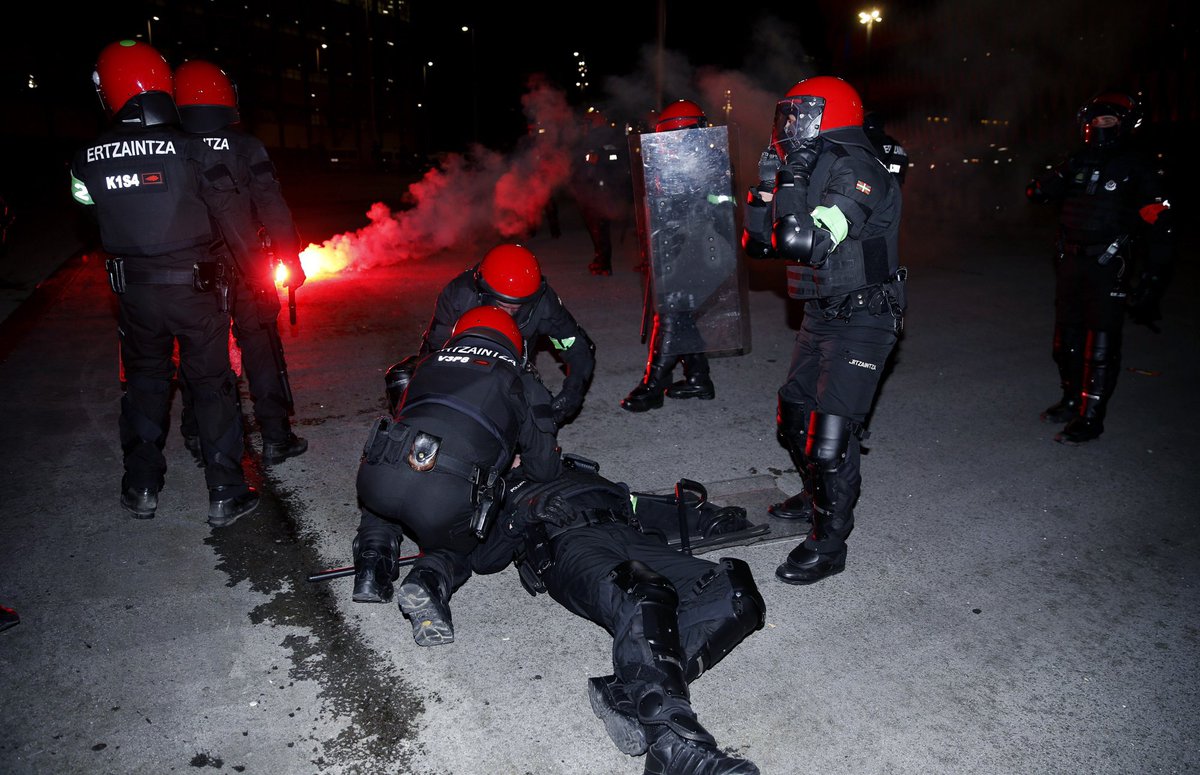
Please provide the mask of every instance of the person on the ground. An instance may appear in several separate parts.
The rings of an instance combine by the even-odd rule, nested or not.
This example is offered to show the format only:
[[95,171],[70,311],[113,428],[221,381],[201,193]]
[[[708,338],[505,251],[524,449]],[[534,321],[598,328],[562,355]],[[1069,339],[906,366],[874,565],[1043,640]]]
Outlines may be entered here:
[[854,507],[861,491],[860,443],[867,435],[865,424],[887,363],[901,333],[905,309],[905,270],[899,263],[898,240],[901,212],[900,184],[879,160],[863,129],[862,102],[857,91],[840,77],[818,76],[797,82],[777,104],[771,144],[762,156],[759,185],[751,189],[746,208],[743,245],[750,257],[787,259],[788,296],[805,301],[804,314],[785,384],[778,391],[776,423],[780,439],[792,454],[804,483],[804,491],[769,509],[775,517],[812,520],[811,531],[777,569],[776,576],[788,584],[808,584],[845,570],[847,540],[854,526]]
[[497,307],[485,305],[463,312],[442,347],[419,358],[411,370],[392,415],[375,421],[366,444],[356,479],[361,518],[353,548],[356,571],[353,599],[357,602],[387,602],[393,597],[393,583],[399,576],[399,548],[405,533],[419,546],[423,555],[399,587],[399,607],[412,624],[414,640],[425,647],[453,640],[449,602],[455,570],[475,548],[504,496],[504,477],[518,454],[525,477],[549,482],[560,474],[561,464],[549,393],[533,370],[526,368],[523,339],[511,315]]
[[759,771],[751,762],[725,754],[699,720],[689,700],[689,684],[720,662],[748,635],[764,626],[765,605],[746,562],[728,556],[712,562],[671,548],[661,534],[645,532],[644,512],[638,496],[626,485],[603,478],[594,462],[567,455],[561,475],[549,482],[528,479],[523,464],[509,475],[503,511],[485,541],[457,569],[452,584],[461,584],[472,573],[496,573],[516,560],[524,586],[533,594],[545,591],[566,609],[602,627],[613,636],[613,675],[589,678],[587,687],[592,708],[621,752],[631,756],[646,755],[645,773],[751,775]]
[[1077,119],[1083,145],[1064,161],[1030,181],[1025,190],[1030,201],[1054,203],[1060,209],[1055,267],[1055,308],[1052,357],[1058,369],[1062,397],[1040,414],[1044,422],[1064,425],[1054,438],[1061,444],[1076,446],[1096,439],[1104,432],[1104,421],[1121,369],[1124,315],[1155,330],[1161,317],[1160,303],[1170,277],[1173,262],[1172,219],[1162,166],[1133,145],[1133,136],[1142,119],[1140,104],[1127,94],[1110,90],[1094,96],[1078,112]]
[[580,411],[595,369],[595,346],[544,276],[536,256],[526,247],[516,244],[502,244],[490,250],[478,264],[463,271],[445,286],[436,300],[433,315],[424,334],[418,355],[425,355],[443,346],[458,316],[477,305],[493,305],[509,313],[518,326],[528,359],[532,361],[535,347],[548,344],[553,354],[563,365],[565,374],[558,392],[552,400],[555,423],[561,426]]
[[124,463],[120,504],[137,519],[154,517],[167,468],[163,450],[168,429],[174,348],[178,342],[180,371],[192,390],[202,459],[209,493],[208,523],[221,528],[256,510],[259,494],[247,484],[241,462],[244,444],[236,384],[227,349],[230,319],[219,298],[222,284],[209,248],[221,238],[238,261],[252,261],[258,230],[241,202],[242,195],[226,164],[203,140],[180,129],[171,69],[157,49],[139,41],[123,40],[104,47],[98,58],[93,80],[112,125],[76,154],[71,170],[74,199],[94,209],[103,249],[114,257],[105,263],[119,304],[118,333],[126,381],[120,416],[120,437]]
[[[289,207],[283,197],[274,166],[262,142],[242,129],[236,88],[226,72],[211,62],[191,59],[175,68],[175,97],[184,130],[199,136],[228,168],[243,191],[255,222],[261,224],[263,247],[251,265],[229,265],[234,274],[230,289],[229,307],[233,318],[233,332],[239,348],[262,441],[262,462],[275,465],[305,452],[309,443],[292,431],[290,416],[295,408],[277,321],[281,307],[275,285],[276,262],[281,262],[287,273],[284,283],[294,291],[306,280],[299,258],[300,242]],[[185,405],[181,424],[186,447],[198,456],[199,444],[189,392],[184,386]]]

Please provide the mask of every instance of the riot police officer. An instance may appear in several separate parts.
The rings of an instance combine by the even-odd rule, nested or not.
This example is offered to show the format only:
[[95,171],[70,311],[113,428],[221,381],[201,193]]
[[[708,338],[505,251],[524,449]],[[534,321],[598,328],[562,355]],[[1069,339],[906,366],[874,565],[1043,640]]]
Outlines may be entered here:
[[221,308],[217,293],[223,283],[208,250],[216,238],[213,223],[238,261],[251,259],[256,230],[241,202],[237,184],[224,162],[201,140],[179,130],[170,69],[160,53],[145,43],[124,39],[100,51],[93,80],[114,125],[77,153],[72,166],[73,196],[84,205],[94,205],[103,249],[114,256],[107,264],[111,284],[119,299],[119,333],[126,380],[120,419],[120,437],[125,460],[120,504],[138,518],[154,517],[167,466],[162,452],[167,432],[174,345],[178,340],[181,373],[192,388],[209,499],[208,522],[215,527],[225,526],[256,509],[259,495],[246,484],[241,465],[243,442],[236,387],[227,352],[229,317]]
[[[689,340],[698,345],[704,345],[692,312],[677,309],[668,291],[654,288],[655,281],[652,270],[647,277],[646,304],[653,306],[653,319],[648,348],[648,359],[642,379],[619,404],[629,412],[641,412],[663,407],[664,396],[679,399],[697,398],[707,400],[715,399],[715,387],[711,379],[708,358],[703,351],[681,353],[681,349],[691,349],[682,343]],[[661,132],[708,127],[708,120],[700,106],[689,100],[678,100],[665,108],[660,114],[653,131]],[[693,243],[685,249],[686,236],[680,235],[681,255],[674,257],[683,266],[708,259],[701,253],[706,246]],[[677,362],[683,363],[684,379],[672,383],[672,372]],[[711,192],[691,192],[702,197]],[[647,194],[662,196],[662,191]]]
[[[264,249],[257,254],[253,263],[236,265],[229,306],[233,316],[233,331],[242,353],[242,360],[262,439],[262,461],[273,465],[306,452],[308,443],[293,432],[289,415],[295,410],[277,320],[281,308],[275,286],[273,253],[287,270],[286,284],[295,291],[306,279],[299,258],[299,238],[272,163],[262,142],[236,126],[240,121],[236,88],[226,73],[217,66],[204,60],[189,60],[175,70],[175,97],[184,130],[198,135],[225,164],[245,192],[255,222],[261,224],[265,244],[270,245],[271,255]],[[185,403],[183,433],[189,449],[199,449],[187,408]]]
[[612,125],[600,111],[591,107],[584,113],[583,151],[579,153],[573,166],[570,187],[593,245],[594,257],[587,267],[592,275],[608,276],[612,274],[613,227],[621,225],[629,216],[630,196],[629,164],[624,136],[618,128]]
[[877,111],[867,111],[864,117],[863,129],[876,151],[876,155],[880,160],[897,179],[901,186],[904,184],[910,161],[907,151],[896,139],[886,132],[884,119],[881,113]]
[[512,315],[524,340],[532,344],[542,337],[549,343],[555,356],[563,362],[566,372],[559,391],[552,401],[555,421],[560,426],[579,411],[595,368],[595,346],[542,274],[539,263],[533,253],[521,245],[505,244],[491,249],[479,264],[465,270],[446,285],[438,296],[432,318],[424,334],[419,354],[423,355],[437,350],[443,345],[455,320],[470,308],[484,304],[497,306]]
[[847,554],[846,541],[854,525],[854,506],[860,491],[860,441],[866,437],[865,424],[881,375],[901,331],[905,304],[904,282],[907,272],[899,265],[898,246],[901,200],[899,183],[879,161],[863,129],[862,101],[854,87],[837,77],[818,76],[797,82],[777,104],[771,147],[762,155],[761,183],[750,191],[745,212],[744,248],[751,257],[788,259],[787,282],[789,297],[805,301],[804,317],[796,341],[786,383],[779,389],[777,419],[778,434],[797,462],[805,490],[770,509],[777,518],[811,518],[812,530],[777,569],[777,577],[790,584],[812,583],[844,569]]
[[[1160,319],[1159,304],[1169,278],[1172,261],[1170,205],[1165,192],[1163,170],[1140,151],[1131,146],[1131,138],[1142,117],[1139,103],[1127,94],[1107,90],[1089,100],[1076,115],[1084,147],[1027,185],[1026,194],[1034,202],[1055,202],[1059,207],[1058,251],[1055,266],[1055,323],[1051,355],[1058,368],[1063,397],[1040,414],[1044,422],[1066,423],[1054,440],[1074,446],[1098,438],[1104,430],[1103,420],[1120,372],[1124,316],[1127,310],[1136,322],[1153,326]],[[1130,294],[1130,277],[1137,274],[1137,284]]]
[[461,314],[445,344],[417,361],[392,417],[377,420],[365,446],[356,481],[362,519],[353,546],[357,574],[353,594],[355,602],[385,602],[392,598],[400,541],[406,531],[424,553],[401,585],[399,607],[412,622],[414,641],[427,647],[454,639],[448,603],[459,569],[470,567],[464,559],[476,545],[504,495],[503,476],[518,453],[526,476],[539,481],[554,479],[561,469],[549,393],[525,362],[523,339],[512,316],[497,307],[484,305]]
[[504,511],[485,542],[471,556],[471,568],[478,573],[499,572],[517,558],[522,582],[532,594],[545,591],[566,609],[605,628],[613,636],[613,675],[588,679],[590,704],[620,751],[631,756],[646,754],[646,773],[749,775],[759,772],[753,763],[724,754],[690,705],[688,685],[728,655],[746,636],[764,626],[765,605],[746,562],[727,557],[715,562],[691,556],[669,546],[661,536],[642,532],[642,502],[623,484],[604,479],[593,462],[567,455],[561,476],[544,483],[526,478],[523,465],[508,480]]

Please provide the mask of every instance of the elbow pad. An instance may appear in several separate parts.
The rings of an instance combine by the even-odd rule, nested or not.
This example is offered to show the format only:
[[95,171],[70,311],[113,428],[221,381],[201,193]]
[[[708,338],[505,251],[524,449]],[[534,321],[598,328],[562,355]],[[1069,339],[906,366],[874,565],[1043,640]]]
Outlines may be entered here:
[[814,230],[811,224],[811,218],[805,215],[806,225],[796,215],[792,214],[781,217],[775,221],[771,239],[771,246],[778,257],[788,260],[808,264],[812,263],[811,259],[814,251]]

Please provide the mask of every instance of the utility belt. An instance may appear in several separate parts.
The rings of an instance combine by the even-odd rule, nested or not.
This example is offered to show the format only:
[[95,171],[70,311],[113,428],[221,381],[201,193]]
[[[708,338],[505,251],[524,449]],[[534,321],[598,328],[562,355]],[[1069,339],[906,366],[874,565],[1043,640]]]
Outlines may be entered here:
[[175,285],[190,286],[197,292],[213,292],[217,294],[222,312],[228,312],[229,291],[235,281],[235,272],[232,266],[222,261],[197,261],[190,270],[128,268],[124,257],[116,257],[105,260],[105,266],[113,292],[119,295],[124,293],[129,285]]
[[904,312],[896,295],[887,287],[894,283],[903,283],[907,278],[907,267],[901,267],[883,283],[856,290],[844,295],[818,298],[814,300],[826,320],[841,319],[848,320],[855,312],[865,312],[876,316],[888,313],[895,322],[897,333],[903,330]]
[[421,473],[438,471],[456,476],[471,484],[470,504],[475,510],[469,526],[481,541],[499,510],[506,488],[500,469],[463,460],[453,456],[441,449],[442,438],[381,416],[373,426],[364,448],[364,461],[368,464],[396,465],[402,460],[414,471]]
[[1065,242],[1060,244],[1060,249],[1064,255],[1069,255],[1089,257],[1095,257],[1099,265],[1106,265],[1121,252],[1128,240],[1128,235],[1121,235],[1108,244],[1081,244]]

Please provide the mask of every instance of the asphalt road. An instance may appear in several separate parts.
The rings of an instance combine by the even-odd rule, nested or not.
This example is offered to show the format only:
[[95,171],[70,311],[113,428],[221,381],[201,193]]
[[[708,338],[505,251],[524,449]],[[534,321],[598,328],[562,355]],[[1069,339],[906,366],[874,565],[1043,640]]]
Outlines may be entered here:
[[[117,504],[121,469],[113,303],[101,268],[47,233],[21,255],[53,275],[34,290],[24,280],[0,333],[0,400],[6,408],[0,459],[0,603],[17,609],[22,621],[0,637],[0,771],[13,774],[193,772],[466,775],[575,773],[633,775],[644,765],[616,751],[587,704],[586,677],[611,671],[607,633],[520,589],[515,571],[470,580],[453,598],[455,643],[420,649],[395,605],[352,604],[349,579],[308,584],[307,573],[348,563],[357,518],[353,481],[367,426],[384,410],[382,372],[415,349],[439,287],[481,253],[465,244],[436,256],[312,282],[301,289],[298,326],[282,325],[307,455],[263,471],[254,432],[247,464],[266,495],[260,512],[221,531],[206,527],[203,478],[174,432],[166,442],[170,469],[156,520],[132,521]],[[1057,377],[1049,356],[1052,323],[1048,225],[1044,218],[1001,230],[982,217],[949,234],[945,213],[913,207],[902,246],[911,273],[908,327],[876,403],[847,570],[812,587],[784,586],[772,573],[796,539],[787,536],[719,551],[749,562],[768,605],[767,624],[692,686],[694,706],[722,746],[756,762],[764,773],[842,772],[869,775],[1056,773],[1183,773],[1200,771],[1200,665],[1196,480],[1200,443],[1194,403],[1200,378],[1193,242],[1168,297],[1161,334],[1127,328],[1124,371],[1101,440],[1074,449],[1056,444],[1037,413],[1057,398]],[[597,459],[606,475],[643,491],[662,491],[684,476],[755,512],[796,488],[795,468],[774,437],[774,395],[785,371],[800,310],[784,298],[781,266],[752,267],[750,301],[753,340],[749,354],[713,360],[716,400],[676,402],[642,416],[625,413],[617,403],[639,379],[646,352],[638,340],[640,291],[631,236],[619,244],[613,277],[589,276],[590,244],[570,208],[561,239],[541,233],[529,241],[551,282],[597,343],[598,368],[583,413],[559,435],[564,449]],[[364,209],[350,198],[334,207],[299,206],[302,231],[355,228]]]

